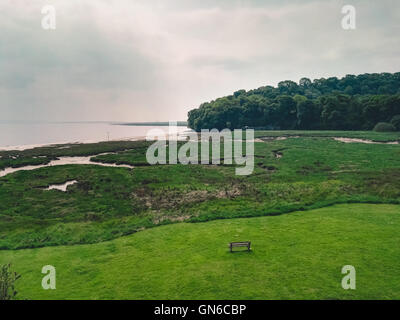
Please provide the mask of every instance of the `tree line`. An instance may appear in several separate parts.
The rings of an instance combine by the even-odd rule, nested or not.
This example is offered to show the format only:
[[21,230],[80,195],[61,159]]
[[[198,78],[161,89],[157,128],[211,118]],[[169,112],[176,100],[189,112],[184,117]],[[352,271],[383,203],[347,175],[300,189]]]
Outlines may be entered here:
[[231,95],[201,104],[199,108],[192,110],[188,113],[188,126],[196,131],[215,128],[220,130],[226,128],[232,129],[245,127],[275,130],[290,130],[294,129],[311,130],[371,130],[379,123],[392,123],[395,129],[400,130],[399,124],[400,112],[400,73],[383,73],[377,74],[348,75],[341,79],[335,77],[311,80],[303,77],[298,83],[286,80],[279,83],[277,87],[265,86],[251,91],[239,90]]

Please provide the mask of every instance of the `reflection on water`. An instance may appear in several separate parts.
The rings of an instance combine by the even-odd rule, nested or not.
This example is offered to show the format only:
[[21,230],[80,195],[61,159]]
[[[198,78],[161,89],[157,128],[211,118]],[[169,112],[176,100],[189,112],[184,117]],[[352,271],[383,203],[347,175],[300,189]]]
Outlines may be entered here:
[[117,167],[132,168],[134,167],[129,165],[123,164],[112,164],[95,162],[91,161],[91,156],[86,157],[61,157],[56,160],[52,160],[49,164],[43,165],[39,165],[33,166],[31,165],[18,168],[7,168],[1,171],[0,172],[0,177],[2,177],[15,172],[23,170],[34,170],[40,168],[52,166],[63,165],[73,164],[84,165],[94,165],[110,167]]
[[189,129],[184,127],[150,126],[136,126],[118,125],[110,123],[95,122],[83,123],[0,123],[0,150],[18,150],[35,147],[50,144],[60,144],[82,142],[87,143],[114,140],[131,140],[144,139],[149,131],[156,128],[162,130],[167,133],[170,130],[179,133]]
[[71,180],[73,181],[68,181],[63,184],[57,184],[51,185],[47,188],[44,190],[59,190],[65,192],[67,191],[68,186],[72,185],[78,182],[76,181],[78,180]]
[[333,139],[337,140],[335,141],[340,141],[346,143],[357,143],[374,144],[399,144],[399,142],[398,141],[388,142],[376,142],[371,140],[352,138],[342,138],[338,137]]

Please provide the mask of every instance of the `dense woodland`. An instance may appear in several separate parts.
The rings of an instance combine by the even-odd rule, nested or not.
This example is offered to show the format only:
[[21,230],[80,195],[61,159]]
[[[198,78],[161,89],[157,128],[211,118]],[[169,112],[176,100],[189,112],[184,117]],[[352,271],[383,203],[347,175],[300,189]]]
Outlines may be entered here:
[[201,104],[199,108],[192,110],[188,113],[188,126],[197,131],[204,129],[243,128],[248,127],[252,128],[289,130],[293,129],[316,130],[372,130],[377,124],[382,122],[387,123],[385,131],[400,130],[400,73],[390,73],[353,75],[348,75],[341,79],[334,77],[311,80],[307,78],[303,78],[297,83],[293,81],[281,81],[277,87],[266,86],[250,91],[240,90],[231,95]]

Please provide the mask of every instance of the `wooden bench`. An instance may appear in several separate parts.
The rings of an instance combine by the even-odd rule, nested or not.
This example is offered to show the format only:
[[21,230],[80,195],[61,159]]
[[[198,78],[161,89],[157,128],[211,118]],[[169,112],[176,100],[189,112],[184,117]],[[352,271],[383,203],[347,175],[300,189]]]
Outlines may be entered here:
[[230,252],[233,252],[233,248],[236,247],[247,247],[248,251],[250,251],[251,242],[249,241],[245,241],[247,242],[232,242],[229,244]]

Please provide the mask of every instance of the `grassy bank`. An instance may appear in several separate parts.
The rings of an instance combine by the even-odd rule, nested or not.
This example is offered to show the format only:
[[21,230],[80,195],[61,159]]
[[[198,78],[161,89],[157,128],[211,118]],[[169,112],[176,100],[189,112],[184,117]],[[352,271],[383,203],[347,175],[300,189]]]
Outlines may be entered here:
[[[165,165],[149,166],[144,163],[148,142],[127,142],[72,146],[67,149],[26,150],[17,161],[31,154],[49,156],[98,154],[112,150],[117,153],[93,157],[95,161],[134,164],[137,168],[108,168],[91,165],[71,165],[48,167],[30,171],[21,171],[0,178],[0,249],[29,248],[72,244],[95,243],[116,238],[159,225],[184,221],[195,222],[232,218],[262,216],[323,207],[339,203],[400,203],[400,146],[354,143],[348,144],[321,137],[301,137],[290,139],[255,143],[255,166],[253,174],[248,176],[236,176],[234,166],[214,165]],[[77,184],[70,186],[66,193],[56,190],[43,190],[50,184],[62,183],[71,180],[78,180]],[[282,158],[275,157],[278,151]]]
[[281,131],[277,130],[271,131],[257,130],[259,131],[255,131],[255,137],[272,137],[289,136],[312,137],[340,137],[347,138],[366,139],[378,142],[400,141],[400,132],[385,132],[363,131],[332,131],[326,130],[322,131],[314,130],[289,130]]
[[[400,299],[400,253],[398,249],[400,221],[400,206],[388,205],[353,204],[269,217],[222,220],[196,224],[184,223],[158,227],[114,240],[97,244],[53,247],[34,249],[0,251],[0,263],[12,262],[14,269],[23,276],[17,283],[20,298],[33,299]],[[55,266],[57,273],[57,289],[45,291],[41,287],[41,267],[49,264]],[[354,265],[357,273],[357,290],[343,290],[341,286],[341,268],[345,265]],[[253,251],[249,253],[229,253],[227,242],[237,240],[252,240]]]
[[150,144],[149,142],[141,141],[111,141],[109,142],[90,143],[84,144],[79,143],[67,144],[57,144],[23,150],[18,150],[0,151],[0,170],[9,167],[17,168],[29,165],[36,165],[47,164],[52,160],[54,160],[60,157],[77,156],[88,156],[111,152],[120,152],[129,149],[134,149],[139,151],[147,148]]

